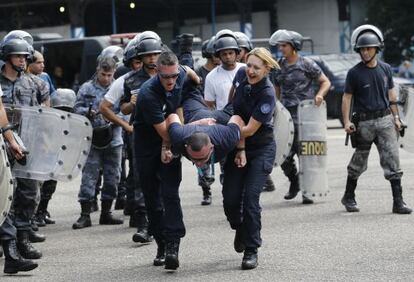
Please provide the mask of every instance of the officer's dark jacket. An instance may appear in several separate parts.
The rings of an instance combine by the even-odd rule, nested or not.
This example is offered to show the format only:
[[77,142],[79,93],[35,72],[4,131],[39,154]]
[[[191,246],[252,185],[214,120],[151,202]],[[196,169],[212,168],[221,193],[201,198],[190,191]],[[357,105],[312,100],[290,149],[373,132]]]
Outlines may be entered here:
[[148,80],[141,86],[135,109],[135,114],[134,127],[136,155],[138,157],[145,157],[160,153],[162,140],[155,129],[154,125],[162,123],[169,114],[174,113],[182,106],[182,91],[184,83],[186,80],[186,72],[184,68],[180,66],[179,69],[180,74],[176,81],[175,88],[170,92],[166,92],[161,83],[158,76],[153,77]]
[[232,103],[233,101],[234,114],[240,116],[247,125],[251,117],[263,124],[260,127],[253,136],[246,138],[246,147],[268,144],[273,141],[274,137],[273,130],[273,116],[275,108],[275,90],[273,85],[270,81],[268,77],[266,77],[254,85],[249,84],[246,76],[245,67],[241,67],[236,74],[233,83],[235,89],[235,93]]

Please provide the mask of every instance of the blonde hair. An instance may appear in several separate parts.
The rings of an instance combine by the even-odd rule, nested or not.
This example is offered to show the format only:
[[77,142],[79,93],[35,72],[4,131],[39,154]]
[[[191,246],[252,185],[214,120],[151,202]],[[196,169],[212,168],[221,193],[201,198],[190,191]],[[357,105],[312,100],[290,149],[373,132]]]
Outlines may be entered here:
[[263,64],[267,67],[276,69],[280,69],[280,67],[276,60],[274,60],[270,52],[267,48],[261,47],[256,47],[247,54],[246,60],[252,55],[256,56],[257,57],[262,60]]

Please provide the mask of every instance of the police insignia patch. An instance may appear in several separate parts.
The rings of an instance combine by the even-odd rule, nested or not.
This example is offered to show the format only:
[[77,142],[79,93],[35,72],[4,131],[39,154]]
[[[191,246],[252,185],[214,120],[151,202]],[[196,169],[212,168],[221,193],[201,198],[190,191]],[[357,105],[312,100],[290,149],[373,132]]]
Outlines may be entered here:
[[270,104],[264,103],[266,104],[261,105],[260,109],[263,114],[267,114],[271,111],[271,107]]

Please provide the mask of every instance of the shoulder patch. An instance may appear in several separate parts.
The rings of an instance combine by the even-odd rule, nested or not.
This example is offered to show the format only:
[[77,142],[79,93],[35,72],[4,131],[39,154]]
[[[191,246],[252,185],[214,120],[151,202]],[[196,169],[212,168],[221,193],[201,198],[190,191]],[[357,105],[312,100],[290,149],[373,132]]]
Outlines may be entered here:
[[263,114],[267,114],[270,113],[271,109],[271,108],[270,104],[266,103],[265,103],[261,105],[260,109]]

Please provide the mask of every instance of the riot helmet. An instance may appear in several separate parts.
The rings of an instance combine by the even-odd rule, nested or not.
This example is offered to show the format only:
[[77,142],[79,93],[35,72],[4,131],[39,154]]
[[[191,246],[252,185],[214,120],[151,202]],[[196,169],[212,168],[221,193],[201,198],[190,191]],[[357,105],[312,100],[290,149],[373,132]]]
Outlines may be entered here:
[[160,40],[153,38],[145,38],[138,42],[138,43],[136,47],[138,56],[147,55],[145,54],[161,53],[162,51],[162,43]]
[[285,29],[280,29],[273,33],[269,41],[270,46],[276,46],[283,43],[287,43],[291,45],[294,49],[294,50],[299,51],[302,49],[302,44],[303,36],[299,33],[294,31],[290,31]]
[[240,49],[235,38],[230,36],[225,36],[227,37],[222,37],[217,39],[217,36],[214,44],[214,48],[215,56],[219,57],[219,52],[223,50],[231,49],[235,50],[237,54],[240,52]]
[[253,45],[250,40],[247,36],[247,35],[241,32],[236,31],[234,34],[236,36],[236,40],[240,48],[244,48],[248,50],[249,52],[253,49]]
[[101,60],[108,57],[113,59],[116,63],[118,66],[123,60],[123,50],[121,47],[112,45],[113,46],[109,46],[103,49],[98,57],[97,61],[98,65]]
[[128,42],[128,43],[124,50],[123,61],[123,62],[125,66],[129,66],[131,62],[132,59],[138,56],[137,51],[138,40],[135,38]]
[[11,39],[19,38],[25,40],[29,45],[33,46],[33,38],[30,33],[27,32],[22,30],[12,30],[14,31],[10,31],[3,39],[3,43],[4,42]]
[[55,93],[56,94],[51,96],[51,102],[50,100],[51,107],[61,109],[67,111],[72,111],[76,101],[76,96],[75,92],[71,89],[63,88],[58,88]]
[[161,41],[161,39],[159,35],[156,32],[152,31],[144,31],[144,32],[137,34],[134,39],[137,39],[137,41],[142,41],[142,40],[150,38],[155,39]]
[[217,39],[224,37],[232,37],[236,38],[236,37],[233,31],[232,31],[228,29],[225,29],[221,30],[217,32],[215,38],[216,36],[216,40]]
[[204,58],[212,58],[210,57],[214,54],[208,52],[207,48],[209,41],[210,40],[205,40],[202,44],[201,49],[203,59]]
[[[5,41],[1,46],[1,59],[5,61],[5,62],[8,61],[10,56],[13,55],[25,55],[27,60],[30,56],[31,58],[33,48],[24,40],[20,38],[16,38]],[[17,66],[12,64],[13,69],[18,72],[20,73],[20,72],[24,71],[24,67]]]
[[359,49],[363,47],[377,47],[378,51],[383,49],[384,45],[384,38],[382,32],[376,27],[372,25],[366,24],[367,25],[362,25],[356,28],[353,32],[351,36],[351,45],[355,52],[359,52]]

